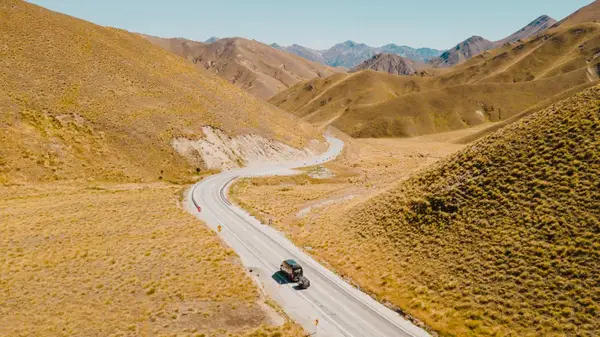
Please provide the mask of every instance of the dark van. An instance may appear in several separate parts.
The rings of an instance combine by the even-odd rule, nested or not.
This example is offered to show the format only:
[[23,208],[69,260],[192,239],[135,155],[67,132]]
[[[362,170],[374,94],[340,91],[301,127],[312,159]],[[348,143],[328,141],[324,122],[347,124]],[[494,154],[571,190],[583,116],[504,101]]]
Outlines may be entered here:
[[289,259],[283,261],[280,266],[280,271],[285,274],[288,278],[290,280],[294,282],[298,282],[301,276],[303,276],[303,272],[302,268],[295,260]]

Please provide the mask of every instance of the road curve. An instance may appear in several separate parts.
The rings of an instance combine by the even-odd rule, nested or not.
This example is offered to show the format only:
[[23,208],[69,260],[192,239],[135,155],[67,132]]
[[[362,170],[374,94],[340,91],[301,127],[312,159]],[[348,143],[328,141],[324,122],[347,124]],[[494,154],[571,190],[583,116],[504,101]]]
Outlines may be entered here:
[[[315,165],[334,159],[343,150],[343,142],[337,138],[327,137],[330,146],[326,152],[320,155],[298,161],[271,163],[224,172],[204,179],[189,189],[185,203],[187,210],[204,221],[216,232],[219,225],[223,228],[219,234],[232,249],[240,256],[244,266],[252,269],[252,274],[259,279],[265,292],[281,306],[287,315],[303,326],[310,333],[316,332],[315,336],[381,337],[409,336],[413,337],[430,336],[427,332],[408,321],[349,284],[317,262],[307,254],[295,246],[280,233],[269,226],[262,224],[243,210],[229,202],[227,198],[227,190],[233,180],[240,177],[293,174],[292,168]],[[288,258],[295,259],[303,266],[305,276],[311,280],[311,287],[300,291],[277,275],[281,261]]]

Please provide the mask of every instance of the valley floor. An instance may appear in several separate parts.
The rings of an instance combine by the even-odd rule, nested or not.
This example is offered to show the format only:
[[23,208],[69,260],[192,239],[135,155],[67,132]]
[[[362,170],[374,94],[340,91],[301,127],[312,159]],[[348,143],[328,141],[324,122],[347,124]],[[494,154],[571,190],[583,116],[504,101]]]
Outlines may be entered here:
[[0,187],[0,335],[5,336],[127,336],[139,335],[170,336],[301,336],[302,329],[278,313],[245,272],[236,254],[222,243],[215,233],[181,208],[182,186],[163,183],[127,185],[57,183]]

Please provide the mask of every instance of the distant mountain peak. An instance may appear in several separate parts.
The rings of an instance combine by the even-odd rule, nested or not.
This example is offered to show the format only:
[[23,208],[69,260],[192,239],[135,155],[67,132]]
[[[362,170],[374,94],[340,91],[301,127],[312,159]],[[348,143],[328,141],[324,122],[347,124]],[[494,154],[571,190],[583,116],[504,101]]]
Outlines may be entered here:
[[221,39],[217,37],[212,36],[214,37],[211,37],[204,42],[207,43],[213,43]]
[[463,43],[469,43],[474,42],[486,40],[482,37],[477,35],[473,35],[464,41]]
[[354,72],[368,69],[396,75],[412,75],[417,71],[411,62],[398,55],[386,53],[381,53],[373,56],[352,69]]
[[450,67],[463,62],[484,51],[489,50],[494,48],[494,43],[480,36],[474,35],[461,42],[451,49],[445,52],[439,57],[430,61],[431,64],[435,67]]
[[500,47],[507,43],[511,43],[528,38],[534,36],[556,24],[557,22],[556,20],[546,15],[542,15],[537,18],[529,23],[518,31],[503,39],[495,42],[495,47]]
[[385,45],[381,47],[372,47],[364,43],[359,43],[352,40],[348,40],[336,44],[329,48],[324,50],[317,50],[309,48],[296,44],[285,47],[275,44],[271,44],[272,47],[286,51],[297,55],[309,60],[336,67],[340,66],[349,69],[354,67],[366,60],[377,54],[386,53],[398,55],[410,60],[421,62],[426,62],[440,55],[443,51],[430,48],[421,48],[417,49],[402,45],[402,46],[391,43]]
[[359,43],[351,40],[347,40],[337,45],[338,46],[342,46],[350,48],[360,47],[363,48],[365,47],[372,48],[367,45],[363,43]]

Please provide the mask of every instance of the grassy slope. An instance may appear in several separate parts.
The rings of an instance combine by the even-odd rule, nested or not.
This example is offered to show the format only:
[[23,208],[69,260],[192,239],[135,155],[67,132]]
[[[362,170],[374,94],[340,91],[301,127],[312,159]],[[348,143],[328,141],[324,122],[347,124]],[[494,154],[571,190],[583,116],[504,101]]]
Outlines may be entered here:
[[[292,86],[298,82],[318,77],[325,77],[341,70],[310,61],[296,55],[277,49],[254,40],[249,40],[242,38],[224,38],[209,44],[203,44],[197,43],[193,45],[188,41],[177,39],[164,39],[153,37],[147,37],[153,42],[168,50],[186,58],[192,61],[210,73],[214,74],[262,99],[267,99],[279,92]],[[184,47],[189,44],[189,48]]]
[[0,336],[139,336],[194,335],[227,336],[265,336],[264,331],[278,331],[283,336],[297,336],[302,333],[298,327],[287,323],[281,327],[268,326],[266,314],[259,303],[263,301],[259,292],[245,272],[237,256],[220,242],[216,234],[179,207],[181,187],[166,184],[128,185],[59,185],[55,183],[23,187],[0,187],[0,270]]
[[559,22],[558,24],[563,26],[567,26],[587,22],[597,21],[600,17],[600,1],[596,0],[589,5],[582,8]]
[[[334,265],[370,291],[420,317],[445,334],[489,335],[512,332],[517,335],[571,336],[592,334],[600,329],[600,300],[598,288],[600,271],[600,210],[597,205],[600,195],[600,114],[600,87],[595,87],[513,124],[445,160],[435,167],[366,202],[340,212],[341,217],[323,221],[338,225],[343,237],[330,236],[324,250],[341,250],[349,257],[348,262],[337,260]],[[384,251],[373,247],[388,247]]]
[[556,28],[539,37],[514,45],[487,52],[445,72],[440,72],[433,78],[395,76],[367,71],[349,75],[337,75],[300,84],[273,97],[270,102],[319,126],[331,120],[333,125],[354,136],[364,137],[407,136],[458,129],[477,124],[485,120],[505,120],[544,101],[556,102],[563,97],[565,91],[578,86],[591,86],[588,71],[600,60],[595,57],[600,49],[600,25],[591,23]]
[[229,134],[256,133],[298,147],[304,146],[310,138],[318,136],[312,127],[255,98],[226,82],[205,74],[190,63],[154,45],[140,36],[116,29],[102,27],[21,1],[8,0],[0,2],[0,33],[3,37],[3,45],[0,49],[0,128],[0,143],[6,144],[0,148],[0,182],[84,178],[119,180],[154,180],[161,176],[167,179],[176,179],[188,174],[202,163],[192,165],[174,151],[169,143],[174,137],[185,136],[192,138],[201,138],[201,126],[210,125],[223,129]]

